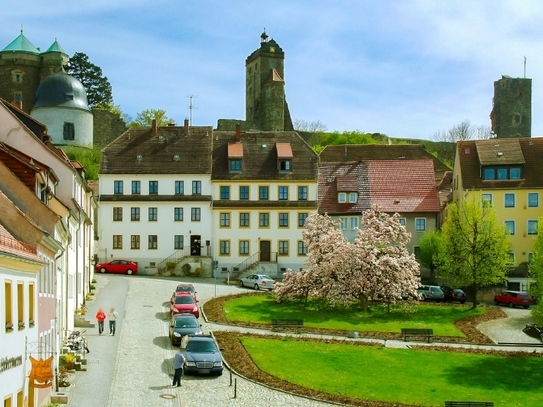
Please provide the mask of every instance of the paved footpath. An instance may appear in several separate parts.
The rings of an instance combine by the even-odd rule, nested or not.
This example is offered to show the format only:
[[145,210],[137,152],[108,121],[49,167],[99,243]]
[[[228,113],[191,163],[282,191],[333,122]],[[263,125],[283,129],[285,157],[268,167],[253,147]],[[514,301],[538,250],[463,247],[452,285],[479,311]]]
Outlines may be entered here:
[[[97,298],[89,305],[88,317],[93,318],[99,306],[107,312],[112,305],[118,310],[120,317],[117,323],[117,336],[98,335],[97,328],[86,331],[90,350],[88,357],[88,371],[76,372],[72,378],[74,385],[68,390],[70,407],[179,406],[187,407],[230,406],[256,407],[283,406],[303,407],[307,406],[324,407],[332,404],[293,395],[269,388],[235,375],[226,370],[222,376],[184,376],[182,388],[172,388],[173,359],[178,347],[172,347],[168,338],[169,299],[178,279],[159,279],[142,276],[96,275]],[[199,279],[191,281],[196,287],[200,305],[213,297],[248,291],[235,286],[228,286],[213,279]],[[514,342],[502,338],[511,338],[513,331],[500,331],[505,319],[492,322],[486,328],[494,333],[496,342]],[[219,330],[235,330],[263,332],[259,330],[208,323],[200,316],[203,331],[207,333]],[[406,348],[408,342],[390,341],[379,341],[389,347]],[[538,342],[520,332],[520,338],[527,343]],[[526,348],[522,350],[543,352],[543,348]],[[519,328],[515,327],[513,332],[518,335]],[[508,348],[504,350],[518,350],[523,348]],[[472,348],[474,345],[455,345]],[[340,338],[344,340],[364,340]],[[302,334],[306,338],[312,335]]]

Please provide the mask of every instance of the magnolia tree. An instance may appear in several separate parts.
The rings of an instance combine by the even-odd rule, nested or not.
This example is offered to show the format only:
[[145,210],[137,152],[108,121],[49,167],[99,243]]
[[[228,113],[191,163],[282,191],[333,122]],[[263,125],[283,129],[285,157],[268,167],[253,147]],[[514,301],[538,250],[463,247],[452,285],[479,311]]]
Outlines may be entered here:
[[339,304],[348,306],[358,301],[363,309],[367,309],[369,301],[376,299],[384,299],[390,302],[397,302],[406,293],[415,296],[420,281],[419,274],[419,266],[412,254],[407,251],[406,246],[410,239],[410,235],[398,221],[399,215],[390,216],[375,208],[365,212],[362,216],[361,227],[354,242],[349,242],[342,234],[339,223],[332,220],[329,216],[314,214],[307,218],[303,235],[303,241],[307,248],[307,259],[301,272],[288,271],[276,289],[277,301],[295,298],[307,300],[308,297],[323,298],[332,306]]

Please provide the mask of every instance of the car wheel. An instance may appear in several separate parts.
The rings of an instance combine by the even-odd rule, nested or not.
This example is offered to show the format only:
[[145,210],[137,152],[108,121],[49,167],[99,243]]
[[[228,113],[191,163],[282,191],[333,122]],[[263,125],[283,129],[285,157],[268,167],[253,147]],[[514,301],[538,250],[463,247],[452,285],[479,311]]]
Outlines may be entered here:
[[133,274],[133,270],[129,269],[128,269],[126,273],[129,275],[132,275]]
[[100,270],[101,273],[105,273],[106,271],[106,270],[103,266]]
[[530,306],[526,305],[522,307],[525,309],[528,309],[529,307]]
[[460,301],[461,304],[464,304],[466,302],[464,301]]
[[496,299],[494,299],[494,301],[495,305],[499,305],[499,301]]
[[241,279],[239,282],[239,286],[242,287],[244,287],[243,281]]
[[259,288],[258,284],[255,284],[254,287],[255,290],[259,290]]
[[510,308],[514,308],[514,304],[511,302],[510,301],[509,306]]

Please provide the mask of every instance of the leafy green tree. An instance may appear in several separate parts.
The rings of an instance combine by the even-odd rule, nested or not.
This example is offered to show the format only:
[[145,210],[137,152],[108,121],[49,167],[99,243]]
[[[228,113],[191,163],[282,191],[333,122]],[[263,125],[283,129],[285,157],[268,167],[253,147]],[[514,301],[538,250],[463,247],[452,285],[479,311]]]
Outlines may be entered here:
[[138,126],[150,126],[153,120],[156,120],[158,126],[166,126],[169,124],[176,124],[174,120],[166,116],[166,111],[159,109],[147,109],[138,113],[136,118],[134,122],[130,123],[129,127]]
[[532,308],[531,312],[535,323],[539,325],[543,325],[543,245],[543,217],[538,219],[537,228],[537,237],[535,237],[529,269],[530,277],[534,279],[534,283],[529,287],[529,291],[533,298],[537,300],[537,305]]
[[441,234],[436,231],[429,231],[423,235],[419,241],[419,255],[418,259],[421,264],[430,270],[432,280],[436,278],[435,273],[437,267],[436,260],[438,257],[439,248],[441,243]]
[[76,147],[67,147],[63,149],[70,160],[76,160],[85,168],[87,180],[98,180],[98,174],[100,163],[101,157],[101,153],[100,149],[96,147],[91,150],[86,148]]
[[82,83],[86,90],[87,94],[88,103],[90,107],[95,107],[104,105],[113,104],[112,88],[107,77],[104,76],[101,68],[90,62],[89,58],[86,54],[78,52],[71,57],[67,66],[67,72],[76,78]]
[[494,209],[477,197],[472,197],[449,205],[447,218],[442,228],[442,239],[436,260],[439,270],[439,276],[449,278],[454,284],[472,286],[474,295],[473,308],[477,307],[477,292],[480,287],[486,286],[502,282],[506,278],[510,244],[505,227],[498,219]]

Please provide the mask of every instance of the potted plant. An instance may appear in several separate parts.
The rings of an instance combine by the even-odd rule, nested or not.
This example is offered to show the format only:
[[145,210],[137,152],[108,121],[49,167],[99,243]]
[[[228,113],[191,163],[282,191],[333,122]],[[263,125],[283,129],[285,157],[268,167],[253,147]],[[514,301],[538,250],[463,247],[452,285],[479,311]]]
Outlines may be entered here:
[[75,354],[70,352],[71,353],[66,353],[61,356],[64,362],[64,367],[68,370],[73,370],[77,358]]
[[64,367],[60,367],[62,368],[59,368],[57,378],[59,387],[68,387],[72,384],[68,381],[69,376],[69,372],[67,371],[69,370]]

